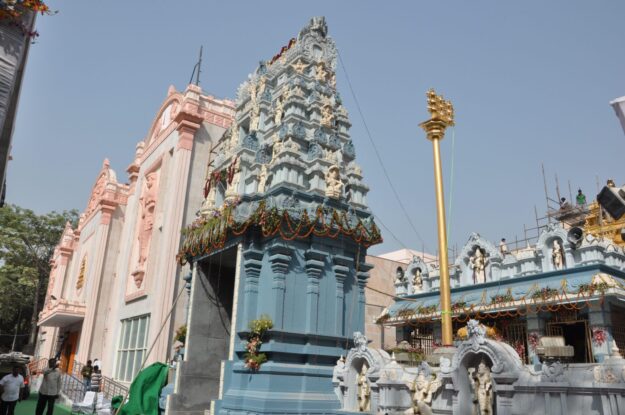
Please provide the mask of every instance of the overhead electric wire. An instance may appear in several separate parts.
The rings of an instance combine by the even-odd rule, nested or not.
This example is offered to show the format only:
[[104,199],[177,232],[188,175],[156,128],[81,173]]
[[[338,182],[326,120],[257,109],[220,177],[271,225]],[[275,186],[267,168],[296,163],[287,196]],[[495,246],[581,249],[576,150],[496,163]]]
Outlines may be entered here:
[[367,135],[372,146],[386,178],[395,197],[412,229],[424,247],[427,246],[423,239],[417,230],[399,196],[399,195],[392,182],[373,139],[360,106],[349,77],[340,53],[337,52],[340,64],[346,77],[347,83],[359,114],[364,126]]

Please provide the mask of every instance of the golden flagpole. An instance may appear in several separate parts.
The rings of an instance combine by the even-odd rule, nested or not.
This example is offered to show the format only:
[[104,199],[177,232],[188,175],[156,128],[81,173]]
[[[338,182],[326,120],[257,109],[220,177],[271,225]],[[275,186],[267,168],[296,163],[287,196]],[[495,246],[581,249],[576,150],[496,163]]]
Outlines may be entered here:
[[440,154],[440,142],[444,137],[446,128],[454,125],[454,110],[451,102],[444,100],[442,96],[437,95],[431,88],[427,93],[428,109],[432,118],[418,125],[426,132],[427,138],[433,145],[435,189],[437,209],[437,219],[440,277],[440,291],[442,338],[443,346],[451,346],[453,339],[451,312],[451,304],[450,283],[448,261],[447,239],[445,209],[443,187],[442,168]]

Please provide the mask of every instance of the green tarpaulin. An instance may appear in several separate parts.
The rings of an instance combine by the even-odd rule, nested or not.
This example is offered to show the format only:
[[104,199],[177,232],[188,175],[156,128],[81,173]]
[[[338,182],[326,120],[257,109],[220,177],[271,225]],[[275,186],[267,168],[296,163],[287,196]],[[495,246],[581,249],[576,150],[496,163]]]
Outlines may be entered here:
[[162,363],[154,363],[141,371],[136,377],[130,386],[128,402],[123,405],[117,415],[158,415],[158,402],[161,389],[167,384],[168,376],[168,366]]

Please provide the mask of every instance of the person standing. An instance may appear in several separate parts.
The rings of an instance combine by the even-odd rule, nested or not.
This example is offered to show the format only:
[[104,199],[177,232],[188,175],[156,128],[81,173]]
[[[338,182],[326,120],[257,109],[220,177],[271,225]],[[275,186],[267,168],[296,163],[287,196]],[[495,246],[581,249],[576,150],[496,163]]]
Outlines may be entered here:
[[39,390],[39,394],[36,409],[36,415],[42,415],[47,403],[47,415],[53,415],[55,401],[58,397],[61,390],[61,374],[55,359],[50,359],[48,362],[48,368],[43,373],[43,379]]
[[100,360],[98,359],[100,358],[95,358],[93,362],[94,371],[97,366],[100,370],[100,373],[102,370],[102,365]]
[[91,385],[89,390],[91,391],[100,392],[101,388],[102,378],[101,372],[99,366],[95,365],[93,368],[93,373],[91,377]]
[[92,361],[88,360],[86,365],[82,367],[81,374],[83,378],[85,389],[86,391],[90,390],[91,383],[91,379],[93,371]]
[[12,373],[6,375],[0,380],[0,384],[3,388],[3,392],[1,396],[0,411],[0,415],[13,415],[15,407],[18,401],[21,401],[21,390],[24,386],[24,378],[19,372],[19,367],[15,365],[12,369]]

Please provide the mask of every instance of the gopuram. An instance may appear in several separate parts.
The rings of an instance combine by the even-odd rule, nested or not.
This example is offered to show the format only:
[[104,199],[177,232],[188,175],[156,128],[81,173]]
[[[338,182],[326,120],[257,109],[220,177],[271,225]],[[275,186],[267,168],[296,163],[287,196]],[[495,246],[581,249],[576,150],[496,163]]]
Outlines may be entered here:
[[364,331],[365,287],[371,266],[365,263],[367,247],[382,240],[365,200],[368,188],[363,182],[362,170],[355,161],[355,149],[349,134],[350,122],[336,87],[337,53],[323,18],[314,18],[270,60],[263,61],[238,91],[235,121],[220,140],[203,190],[205,199],[196,221],[182,233],[184,240],[179,262],[193,264],[186,353],[177,371],[174,394],[168,398],[168,414],[203,414],[210,408],[212,414],[333,413],[341,408],[332,382],[334,365],[352,345],[352,333]]

